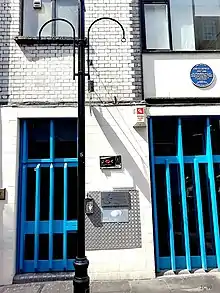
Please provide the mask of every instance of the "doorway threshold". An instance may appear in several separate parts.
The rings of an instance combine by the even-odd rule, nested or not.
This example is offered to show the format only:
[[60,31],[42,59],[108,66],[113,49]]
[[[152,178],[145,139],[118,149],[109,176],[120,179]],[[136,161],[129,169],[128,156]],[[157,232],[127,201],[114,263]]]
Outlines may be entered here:
[[64,281],[73,280],[73,278],[75,274],[74,272],[48,272],[46,273],[30,273],[20,274],[16,274],[13,279],[13,284],[23,284],[28,283],[43,282],[60,281]]

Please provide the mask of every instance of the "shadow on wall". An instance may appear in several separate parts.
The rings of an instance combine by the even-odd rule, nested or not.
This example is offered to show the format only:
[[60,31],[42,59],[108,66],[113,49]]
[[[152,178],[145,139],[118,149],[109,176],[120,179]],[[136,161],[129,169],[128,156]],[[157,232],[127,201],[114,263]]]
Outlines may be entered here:
[[0,98],[0,105],[9,103],[8,102],[8,100],[10,96],[9,89],[9,70],[10,48],[10,25],[12,20],[10,12],[11,6],[11,1],[7,0],[1,1],[1,3],[2,11],[1,9],[0,28]]
[[[50,59],[57,57],[55,58],[59,61],[58,62],[66,57],[73,56],[73,46],[68,44],[53,44],[55,45],[48,44],[50,45],[44,44],[35,44],[31,45],[20,45],[20,48],[27,60],[31,62],[35,62],[44,59],[48,59],[52,62],[54,63],[54,59],[52,60]],[[72,63],[68,65],[72,67]],[[76,66],[77,64],[77,59],[76,60]],[[77,54],[76,57],[77,58]]]
[[93,108],[93,113],[100,127],[106,138],[111,145],[115,152],[121,154],[123,158],[123,165],[127,171],[128,171],[132,178],[135,186],[137,186],[140,190],[146,197],[149,202],[151,202],[151,197],[149,183],[141,170],[130,153],[129,153],[127,149],[112,127],[111,126],[103,116],[101,112],[100,112],[95,108]]

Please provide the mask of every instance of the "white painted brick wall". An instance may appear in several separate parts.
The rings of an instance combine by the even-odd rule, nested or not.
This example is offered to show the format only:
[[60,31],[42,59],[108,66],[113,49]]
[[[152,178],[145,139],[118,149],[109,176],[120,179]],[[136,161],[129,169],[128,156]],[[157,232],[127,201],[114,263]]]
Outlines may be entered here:
[[[7,100],[8,98],[10,103],[19,103],[28,102],[32,103],[45,102],[69,102],[76,101],[77,97],[77,81],[72,81],[72,49],[70,45],[23,45],[18,46],[14,40],[19,34],[19,0],[0,0],[0,15],[1,19],[0,28],[0,88],[1,100]],[[91,68],[91,79],[94,79],[96,93],[92,95],[94,100],[111,101],[115,95],[119,101],[125,101],[138,100],[142,99],[141,86],[140,32],[139,23],[139,0],[119,0],[115,1],[103,0],[86,0],[86,29],[96,18],[107,16],[115,18],[121,22],[125,29],[127,41],[126,43],[121,43],[121,30],[115,23],[107,21],[101,21],[94,26],[91,32],[91,58],[94,63],[94,68]]]

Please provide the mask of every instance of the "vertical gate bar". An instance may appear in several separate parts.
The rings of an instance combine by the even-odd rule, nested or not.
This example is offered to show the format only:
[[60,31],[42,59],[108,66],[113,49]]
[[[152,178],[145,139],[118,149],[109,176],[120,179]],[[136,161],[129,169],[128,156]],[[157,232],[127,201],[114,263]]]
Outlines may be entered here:
[[34,250],[34,268],[36,272],[38,268],[39,249],[39,229],[40,211],[40,164],[38,164],[36,168],[36,186],[35,205],[35,227]]
[[[22,182],[21,193],[22,191],[21,198],[21,215],[20,244],[20,250],[19,267],[21,271],[23,270],[24,254],[25,238],[24,227],[24,223],[26,219],[26,206],[27,186],[27,166],[23,164],[22,169],[22,177],[21,184]],[[19,133],[22,133],[23,137],[22,138],[22,162],[26,162],[28,157],[28,144],[27,125],[27,121],[25,120],[21,123],[22,131]]]
[[66,162],[64,165],[64,207],[63,205],[64,211],[63,229],[63,253],[64,265],[64,269],[67,270],[67,234],[66,230],[67,214],[67,204],[68,186],[68,165]]
[[23,146],[22,144],[23,150],[22,156],[23,158],[23,162],[25,162],[26,164],[28,157],[28,135],[27,126],[27,122],[25,119],[23,122]]
[[182,201],[183,215],[184,235],[185,248],[186,258],[186,266],[189,271],[191,271],[191,262],[190,251],[189,232],[188,220],[187,205],[186,195],[185,176],[184,167],[183,152],[182,133],[182,123],[181,118],[178,118],[178,159],[180,166],[180,170],[181,190],[181,195]]
[[22,184],[21,205],[21,221],[20,234],[21,232],[20,239],[20,253],[19,266],[21,272],[23,269],[24,257],[25,239],[24,226],[26,218],[26,205],[27,187],[27,166],[25,165],[23,165],[22,172]]
[[150,146],[150,151],[151,169],[151,173],[152,199],[153,207],[154,227],[154,233],[155,245],[155,249],[156,267],[158,272],[160,271],[159,256],[159,241],[158,232],[159,234],[158,225],[157,209],[156,194],[156,188],[155,169],[154,154],[153,135],[153,121],[151,117],[149,120],[149,126],[150,133],[149,131],[150,137],[149,136]]
[[54,158],[54,153],[55,149],[54,146],[55,142],[54,137],[55,137],[54,128],[54,120],[51,119],[50,122],[50,158],[53,162]]
[[53,225],[54,207],[54,167],[52,163],[51,162],[50,169],[50,183],[49,206],[49,269],[52,270],[53,250]]
[[206,250],[205,245],[204,223],[203,220],[203,212],[201,195],[200,176],[199,172],[198,163],[196,159],[194,159],[194,173],[195,179],[196,197],[197,210],[198,216],[199,232],[200,244],[201,256],[202,268],[205,270],[207,270]]
[[216,250],[217,264],[218,268],[220,268],[220,245],[219,232],[218,213],[216,195],[215,183],[214,174],[213,159],[212,154],[212,150],[210,124],[210,120],[211,119],[207,118],[207,127],[206,132],[207,130],[206,139],[206,153],[208,160],[208,174],[210,185],[211,200],[212,214],[213,220],[214,232],[215,246]]
[[171,190],[170,177],[170,173],[169,164],[167,160],[166,161],[166,187],[167,199],[168,211],[168,215],[169,235],[170,249],[171,263],[171,267],[173,271],[176,271],[175,250],[174,239],[174,228],[173,224],[172,205],[172,199]]

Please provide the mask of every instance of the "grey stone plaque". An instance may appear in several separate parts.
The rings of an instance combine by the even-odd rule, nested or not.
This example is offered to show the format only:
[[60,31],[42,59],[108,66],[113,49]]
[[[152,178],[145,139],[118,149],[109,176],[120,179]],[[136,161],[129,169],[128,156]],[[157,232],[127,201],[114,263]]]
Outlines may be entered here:
[[119,192],[116,191],[112,192],[102,192],[101,195],[101,204],[102,208],[121,207],[125,207],[129,208],[130,206],[130,196],[129,192]]

